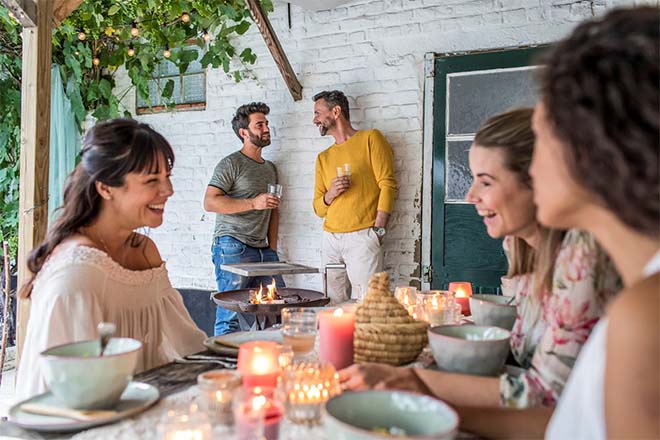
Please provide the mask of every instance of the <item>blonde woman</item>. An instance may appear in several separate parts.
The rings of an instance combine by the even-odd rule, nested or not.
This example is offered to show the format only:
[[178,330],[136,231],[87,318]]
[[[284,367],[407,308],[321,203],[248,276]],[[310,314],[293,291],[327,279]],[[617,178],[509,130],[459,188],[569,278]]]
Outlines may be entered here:
[[515,407],[550,406],[555,404],[567,380],[574,362],[589,333],[604,311],[606,302],[619,287],[619,279],[609,260],[590,235],[576,230],[564,231],[548,229],[537,223],[531,179],[528,172],[534,147],[534,135],[531,128],[532,108],[513,110],[490,118],[479,129],[469,153],[470,166],[474,180],[467,197],[482,217],[489,236],[504,239],[504,246],[509,262],[509,272],[502,280],[504,295],[516,296],[517,316],[512,333],[511,346],[514,356],[526,372],[518,376],[507,373],[497,378],[481,377],[419,369],[397,368],[372,364],[356,365],[342,371],[340,375],[347,388],[392,387],[427,392],[457,405],[482,405]]

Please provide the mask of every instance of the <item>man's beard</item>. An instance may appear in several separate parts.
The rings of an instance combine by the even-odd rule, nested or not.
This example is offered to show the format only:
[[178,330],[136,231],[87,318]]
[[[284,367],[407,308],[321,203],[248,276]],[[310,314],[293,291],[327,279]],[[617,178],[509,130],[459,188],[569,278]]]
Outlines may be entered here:
[[331,120],[327,120],[329,121],[321,122],[321,123],[319,128],[321,136],[325,136],[330,128],[332,128],[335,124],[335,122]]
[[[271,141],[270,139],[270,135],[262,135],[264,136],[260,137],[253,133],[248,129],[249,137],[250,142],[257,147],[260,148],[270,145]],[[262,137],[267,137],[267,140]]]

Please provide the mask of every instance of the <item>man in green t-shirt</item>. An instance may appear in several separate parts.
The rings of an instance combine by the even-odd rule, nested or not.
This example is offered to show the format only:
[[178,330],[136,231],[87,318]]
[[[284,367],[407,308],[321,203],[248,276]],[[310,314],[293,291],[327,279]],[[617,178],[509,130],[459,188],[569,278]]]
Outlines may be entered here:
[[[281,276],[269,277],[244,277],[221,269],[222,264],[277,261],[278,211],[280,200],[277,196],[268,193],[268,184],[278,184],[277,170],[273,163],[262,158],[262,149],[269,145],[271,141],[267,116],[270,110],[265,103],[254,102],[239,107],[232,121],[232,128],[243,144],[241,149],[222,159],[216,166],[204,196],[204,210],[216,213],[215,229],[212,250],[217,286],[220,292],[268,285],[273,277],[278,287],[286,286]],[[217,307],[214,334],[219,335],[239,330],[239,320],[236,312]],[[254,318],[250,316],[242,316],[245,326],[249,326]]]

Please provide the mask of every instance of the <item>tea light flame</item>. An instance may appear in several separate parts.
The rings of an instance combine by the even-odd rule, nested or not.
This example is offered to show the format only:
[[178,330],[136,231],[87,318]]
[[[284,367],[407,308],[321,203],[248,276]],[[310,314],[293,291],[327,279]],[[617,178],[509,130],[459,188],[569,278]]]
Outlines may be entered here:
[[335,310],[333,314],[334,316],[338,317],[342,316],[344,312],[342,308],[339,308]]

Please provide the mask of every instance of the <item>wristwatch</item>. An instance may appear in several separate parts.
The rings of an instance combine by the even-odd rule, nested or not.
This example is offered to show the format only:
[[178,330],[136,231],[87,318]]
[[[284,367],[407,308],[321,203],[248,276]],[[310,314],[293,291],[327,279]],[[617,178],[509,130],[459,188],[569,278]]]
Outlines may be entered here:
[[386,229],[384,227],[380,227],[372,226],[372,228],[371,228],[379,238],[383,238],[384,237],[386,233]]

